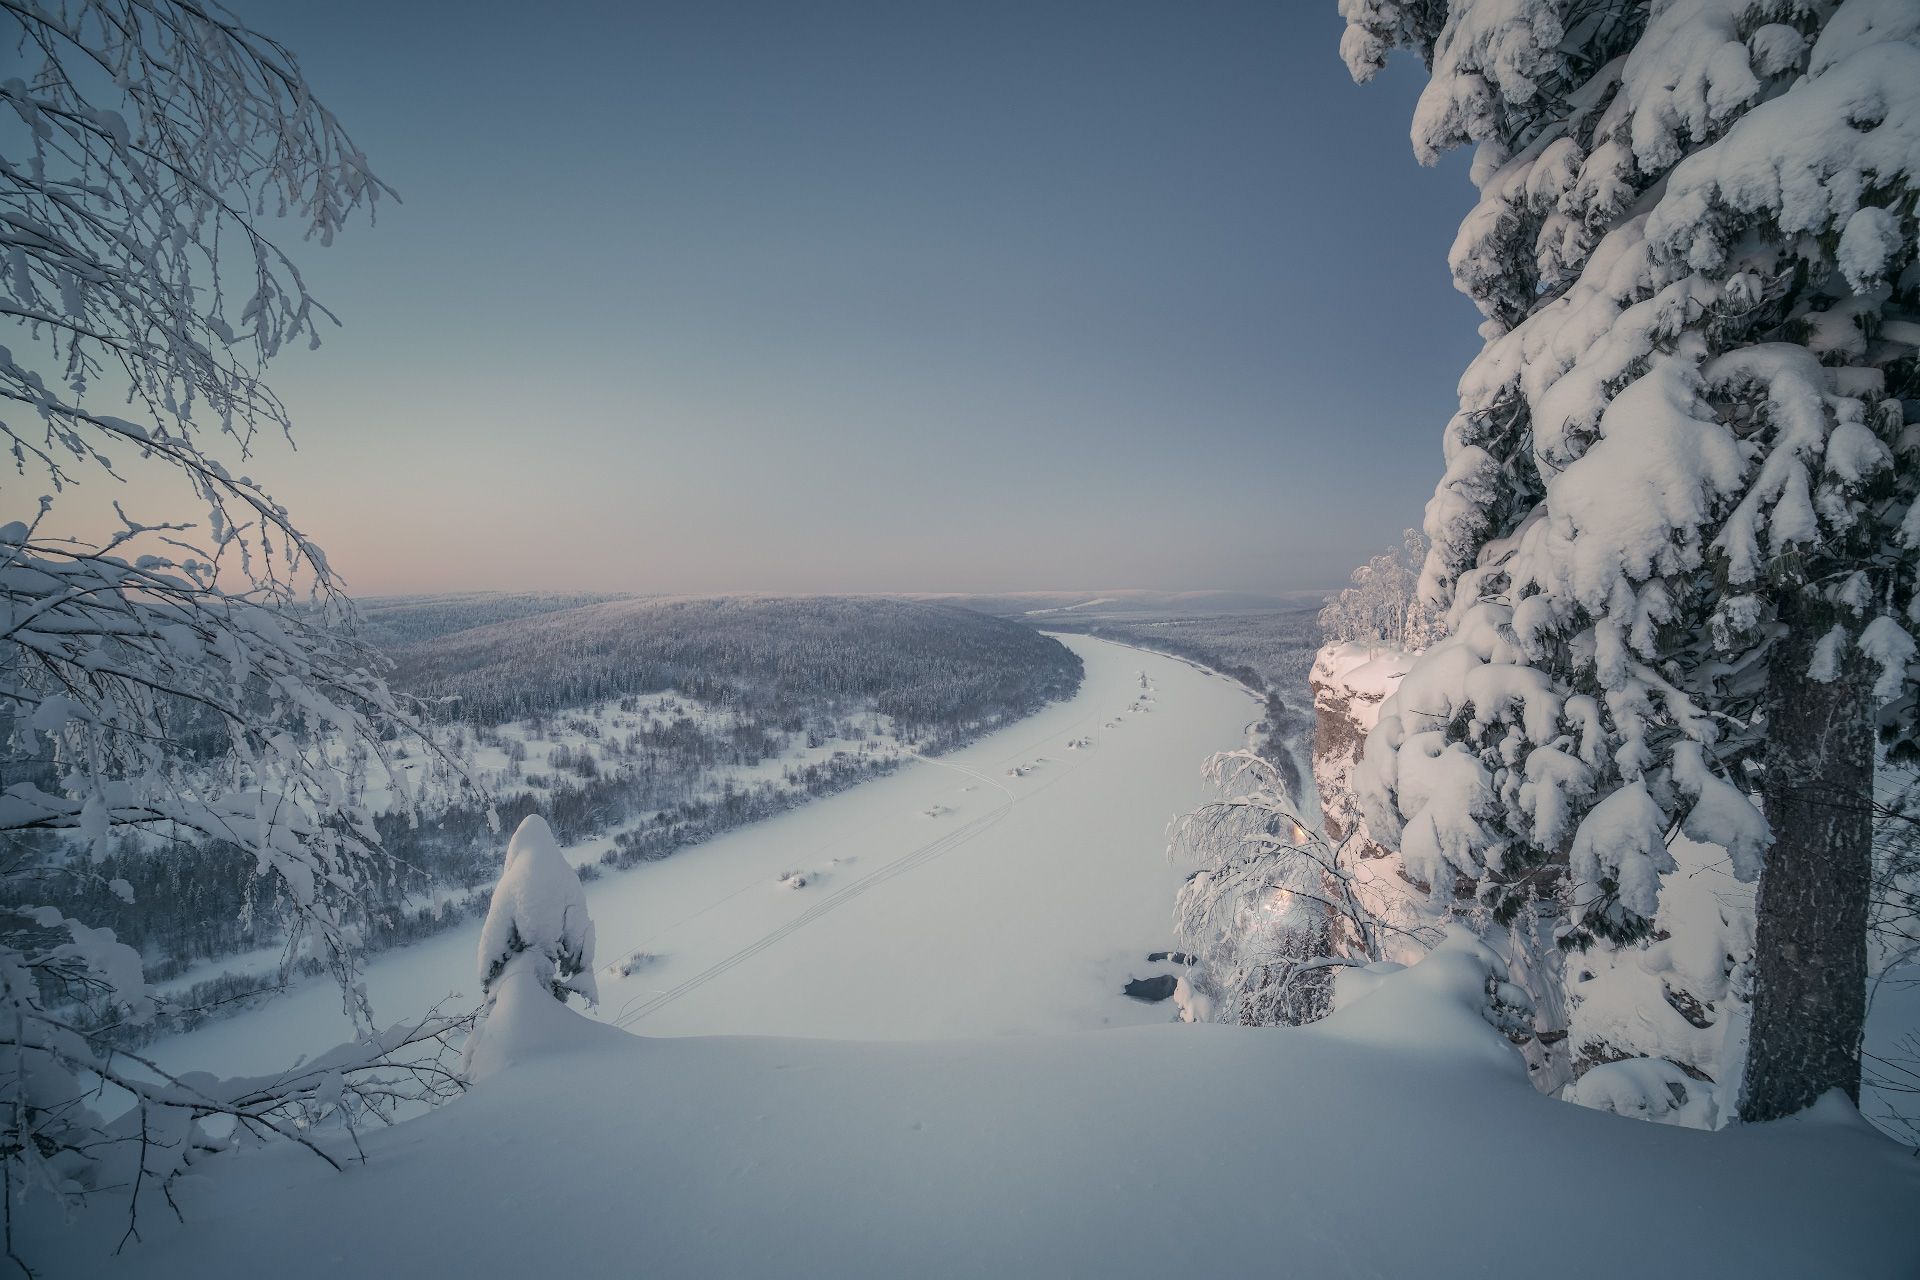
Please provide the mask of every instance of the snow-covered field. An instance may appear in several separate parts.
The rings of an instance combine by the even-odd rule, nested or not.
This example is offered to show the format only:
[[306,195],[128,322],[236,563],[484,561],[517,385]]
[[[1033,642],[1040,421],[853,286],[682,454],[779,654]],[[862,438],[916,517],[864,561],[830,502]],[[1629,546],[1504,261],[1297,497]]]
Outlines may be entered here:
[[[1240,746],[1261,708],[1239,684],[1181,661],[1088,638],[1062,637],[1087,663],[1080,694],[969,746],[656,862],[606,876],[586,886],[598,933],[600,1016],[644,1035],[735,1033],[873,1039],[993,1036],[1167,1021],[1173,1006],[1140,1004],[1119,994],[1127,979],[1171,971],[1145,957],[1167,946],[1172,896],[1185,871],[1165,859],[1166,824],[1206,796],[1199,770],[1207,753]],[[250,1012],[153,1045],[149,1052],[168,1067],[267,1072],[349,1035],[337,992],[322,978]],[[472,1004],[477,923],[376,958],[367,971],[375,1012],[383,1021],[404,1018],[458,991]]]

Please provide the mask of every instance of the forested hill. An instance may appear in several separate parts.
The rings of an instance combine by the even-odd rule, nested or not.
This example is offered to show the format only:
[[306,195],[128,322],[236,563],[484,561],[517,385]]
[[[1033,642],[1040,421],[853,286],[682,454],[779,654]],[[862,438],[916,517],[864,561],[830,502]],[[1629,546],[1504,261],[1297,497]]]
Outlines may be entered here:
[[[917,754],[948,750],[1078,691],[1082,661],[1064,645],[1026,626],[955,606],[873,597],[646,597],[543,594],[395,597],[365,602],[363,637],[395,660],[395,687],[430,700],[430,734],[486,790],[486,800],[448,790],[433,769],[422,773],[423,822],[383,809],[388,783],[362,756],[342,761],[349,786],[368,798],[396,874],[363,892],[352,921],[375,951],[450,928],[484,905],[501,853],[487,810],[509,827],[538,812],[569,846],[598,838],[596,871],[661,858],[720,833],[891,770]],[[129,833],[71,883],[71,898],[144,955],[149,979],[167,981],[206,961],[282,944],[286,922],[269,883],[225,844],[154,841]],[[193,1015],[150,1023],[141,1036],[193,1024],[203,1007],[237,1010],[239,997],[277,985],[278,976],[255,966],[193,979],[180,998]],[[411,771],[421,753],[401,743],[395,757]],[[50,858],[77,861],[87,853],[56,846]],[[294,967],[313,974],[320,962],[303,956]]]
[[612,600],[632,599],[628,593],[550,592],[467,592],[423,595],[378,597],[359,601],[362,639],[390,652],[412,645],[424,644],[451,633]]
[[858,704],[893,718],[897,730],[938,747],[1072,694],[1080,682],[1081,661],[1058,642],[1019,624],[958,607],[875,597],[701,597],[589,598],[585,604],[554,596],[480,596],[377,602],[369,614],[376,640],[391,636],[397,687],[442,703],[440,714],[474,725],[491,725],[615,698],[671,692],[797,730],[806,719]]

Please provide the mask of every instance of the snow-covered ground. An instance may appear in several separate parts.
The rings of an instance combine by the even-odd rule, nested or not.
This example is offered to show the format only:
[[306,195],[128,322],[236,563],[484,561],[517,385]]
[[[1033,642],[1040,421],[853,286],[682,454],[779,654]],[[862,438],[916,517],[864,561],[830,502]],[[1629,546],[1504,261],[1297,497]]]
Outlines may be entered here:
[[[1199,767],[1209,752],[1241,746],[1261,707],[1239,684],[1181,661],[1085,637],[1061,637],[1087,664],[1079,695],[973,744],[654,863],[607,875],[586,886],[599,937],[600,1016],[644,1035],[739,1033],[870,1039],[913,1039],[1049,1032],[1168,1021],[1172,1004],[1142,1004],[1119,994],[1127,979],[1171,971],[1145,958],[1168,945],[1172,896],[1185,871],[1165,859],[1167,823],[1206,798]],[[170,1068],[267,1072],[349,1035],[337,992],[321,978],[255,1010],[155,1044],[148,1052]],[[407,1017],[458,991],[464,1006],[474,1001],[477,923],[373,959],[367,975],[375,1011],[384,1021]]]
[[1880,1277],[1911,1276],[1920,1257],[1907,1212],[1920,1192],[1916,1162],[1841,1105],[1775,1124],[1712,1133],[1658,1126],[1556,1102],[1534,1092],[1517,1055],[1481,1017],[1490,970],[1461,935],[1410,970],[1389,976],[1328,1020],[1300,1030],[1168,1025],[1058,1035],[913,1043],[860,1043],[756,1037],[634,1038],[536,997],[521,1028],[547,1048],[484,1077],[470,1094],[426,1116],[366,1137],[366,1160],[338,1173],[289,1145],[234,1154],[179,1192],[189,1223],[145,1222],[146,1243],[106,1262],[120,1226],[91,1221],[47,1247],[61,1273],[162,1277],[512,1276],[835,1277],[1505,1276]]

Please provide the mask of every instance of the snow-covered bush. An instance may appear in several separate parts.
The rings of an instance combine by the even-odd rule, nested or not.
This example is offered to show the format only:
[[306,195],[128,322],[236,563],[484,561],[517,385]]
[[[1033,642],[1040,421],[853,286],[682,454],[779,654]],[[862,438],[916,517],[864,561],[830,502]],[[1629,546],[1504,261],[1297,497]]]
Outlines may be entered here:
[[1920,174],[1920,22],[1909,0],[1769,0],[1571,5],[1558,0],[1342,0],[1348,65],[1364,81],[1396,46],[1415,50],[1432,70],[1412,127],[1421,159],[1470,143],[1480,197],[1452,248],[1454,279],[1482,310],[1485,348],[1460,382],[1460,408],[1445,432],[1446,471],[1427,510],[1423,595],[1446,610],[1451,637],[1430,649],[1380,715],[1359,776],[1370,826],[1441,892],[1461,886],[1506,921],[1539,900],[1558,912],[1563,943],[1634,942],[1650,932],[1675,830],[1724,849],[1737,876],[1761,881],[1744,1114],[1757,1118],[1794,1111],[1830,1088],[1858,1089],[1875,716],[1901,749],[1913,747],[1920,483],[1920,285],[1915,250]]
[[1428,540],[1419,530],[1406,530],[1400,545],[1374,557],[1351,573],[1351,584],[1325,603],[1317,619],[1327,642],[1355,643],[1406,651],[1422,651],[1445,634],[1441,613],[1420,596],[1420,572],[1428,551]]
[[1425,948],[1416,923],[1411,931],[1390,913],[1382,912],[1374,871],[1359,861],[1356,841],[1327,842],[1300,815],[1275,765],[1254,752],[1216,754],[1205,767],[1208,779],[1227,796],[1188,815],[1176,825],[1170,854],[1177,860],[1199,863],[1176,897],[1175,925],[1178,944],[1200,962],[1189,979],[1214,1017],[1246,1025],[1296,1025],[1322,1018],[1333,1009],[1333,974],[1337,968],[1370,964],[1410,945],[1416,954]]

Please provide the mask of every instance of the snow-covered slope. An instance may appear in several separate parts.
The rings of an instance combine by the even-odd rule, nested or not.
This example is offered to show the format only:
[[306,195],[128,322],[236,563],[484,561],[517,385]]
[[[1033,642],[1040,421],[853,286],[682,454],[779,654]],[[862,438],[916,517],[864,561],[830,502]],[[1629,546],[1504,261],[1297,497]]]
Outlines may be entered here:
[[1531,1269],[1559,1277],[1891,1277],[1912,1275],[1916,1247],[1904,1213],[1920,1190],[1914,1160],[1841,1107],[1776,1124],[1711,1134],[1656,1126],[1555,1102],[1535,1093],[1511,1048],[1477,1015],[1489,973],[1457,939],[1324,1022],[1302,1030],[1170,1025],[1064,1035],[908,1044],[753,1038],[625,1038],[541,1000],[555,1050],[483,1079],[466,1098],[367,1140],[367,1162],[338,1174],[298,1149],[251,1151],[224,1161],[183,1193],[189,1227],[151,1223],[148,1243],[110,1263],[111,1231],[69,1233],[58,1261],[80,1274],[167,1277],[511,1276],[840,1277],[1500,1276]]
[[[1169,1006],[1140,1004],[1119,995],[1126,979],[1167,970],[1144,959],[1168,944],[1172,898],[1183,872],[1165,859],[1166,825],[1205,797],[1199,766],[1210,752],[1239,746],[1260,705],[1237,683],[1174,659],[1083,637],[1063,638],[1087,664],[1080,693],[968,747],[709,842],[665,861],[607,875],[586,886],[598,933],[600,1015],[644,1034],[742,1033],[897,1039],[1052,1031],[1167,1020]],[[268,1072],[348,1036],[336,991],[317,980],[259,1009],[154,1045],[149,1052],[169,1067]],[[456,992],[473,1004],[476,923],[374,959],[367,974],[376,1015],[404,1017]],[[569,848],[575,863],[596,859],[604,841]]]

